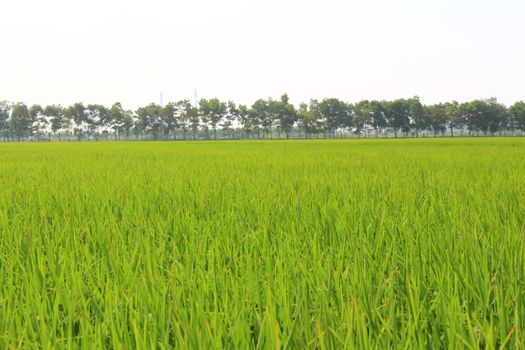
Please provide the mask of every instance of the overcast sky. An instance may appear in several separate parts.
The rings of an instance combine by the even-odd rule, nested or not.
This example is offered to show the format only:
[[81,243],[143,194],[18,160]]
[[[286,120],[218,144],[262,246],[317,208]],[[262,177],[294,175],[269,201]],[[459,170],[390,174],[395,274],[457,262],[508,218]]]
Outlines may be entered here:
[[164,100],[193,99],[194,88],[200,97],[212,97],[249,103],[260,97],[276,97],[286,91],[295,103],[313,98],[336,97],[352,102],[362,99],[389,99],[419,95],[424,103],[494,97],[507,104],[525,99],[525,0],[515,0],[224,0],[220,1],[204,0],[180,1],[156,0],[141,1],[127,0],[1,0],[0,8],[0,99],[46,104],[57,103],[66,105],[75,102],[110,104],[118,100],[131,109],[150,102],[159,102],[159,93],[164,91]]

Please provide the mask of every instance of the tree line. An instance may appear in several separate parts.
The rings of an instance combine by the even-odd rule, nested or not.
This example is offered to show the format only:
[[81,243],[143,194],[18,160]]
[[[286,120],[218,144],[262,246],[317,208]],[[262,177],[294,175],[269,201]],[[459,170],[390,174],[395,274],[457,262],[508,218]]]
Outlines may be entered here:
[[41,140],[61,140],[141,139],[164,140],[300,138],[388,137],[471,136],[522,135],[525,129],[525,101],[517,102],[508,108],[493,98],[460,103],[452,102],[424,105],[418,97],[390,101],[366,100],[351,104],[336,98],[313,99],[296,107],[290,102],[287,94],[283,94],[279,99],[259,99],[249,106],[215,98],[203,99],[193,105],[188,99],[162,105],[152,103],[134,111],[125,109],[120,103],[115,103],[110,107],[98,104],[76,103],[70,106],[50,105],[44,106],[0,101],[0,138],[5,141]]

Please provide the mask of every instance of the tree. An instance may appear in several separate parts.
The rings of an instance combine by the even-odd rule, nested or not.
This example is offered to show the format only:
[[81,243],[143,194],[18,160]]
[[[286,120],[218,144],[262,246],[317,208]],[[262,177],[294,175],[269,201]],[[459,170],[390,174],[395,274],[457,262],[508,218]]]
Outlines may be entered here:
[[7,135],[8,127],[8,122],[10,115],[11,109],[11,105],[9,102],[5,101],[0,101],[0,136],[5,139]]
[[478,109],[478,103],[475,101],[468,102],[460,104],[461,113],[464,117],[465,122],[465,126],[467,127],[469,133],[469,137],[473,131],[477,131],[478,125],[481,123],[478,121],[479,117],[478,117],[481,113]]
[[208,122],[212,128],[214,132],[214,139],[217,140],[217,127],[222,120],[225,116],[227,112],[227,107],[226,103],[220,101],[216,97],[209,100],[201,99],[199,103],[200,109],[201,114],[203,118],[203,122],[207,131]]
[[193,133],[193,139],[196,140],[198,129],[199,131],[200,121],[200,116],[199,109],[190,105],[186,112],[185,112],[189,121],[189,124],[191,129]]
[[115,102],[109,110],[109,117],[110,123],[109,127],[113,130],[114,134],[115,140],[120,139],[122,133],[124,128],[125,122],[125,112],[120,102]]
[[32,126],[31,117],[28,107],[23,103],[17,103],[13,105],[11,114],[10,125],[12,133],[18,140],[31,135]]
[[451,133],[451,137],[454,137],[454,129],[463,128],[465,124],[465,117],[462,109],[460,105],[457,101],[452,101],[454,102],[445,103],[444,106],[447,115],[447,119],[449,127]]
[[40,105],[36,104],[31,106],[29,110],[30,118],[30,132],[31,136],[35,133],[39,135],[43,133],[47,127],[47,120],[44,113],[44,109]]
[[271,104],[271,100],[258,99],[254,103],[250,109],[249,113],[250,119],[250,123],[253,130],[257,132],[259,139],[260,137],[260,132],[262,129],[263,139],[265,136],[265,134],[271,133],[274,121],[274,116]]
[[512,129],[517,129],[521,131],[522,133],[525,129],[525,101],[520,101],[512,105],[509,109],[509,113],[511,122],[510,124]]
[[326,130],[329,133],[334,137],[335,136],[335,132],[339,129],[351,127],[352,123],[351,113],[351,109],[346,103],[335,98],[330,98],[322,100],[317,106],[317,109],[324,123]]
[[241,131],[241,139],[243,139],[245,134],[246,135],[250,135],[249,134],[251,130],[250,117],[249,111],[246,105],[239,105],[237,108],[237,120],[239,124]]
[[319,138],[319,134],[321,131],[325,131],[327,129],[326,124],[326,118],[321,114],[318,100],[314,99],[312,99],[311,101],[310,99],[309,109],[311,114],[314,121],[314,127],[317,138]]
[[58,135],[59,142],[64,134],[69,135],[74,134],[80,142],[86,133],[88,140],[91,134],[98,140],[101,134],[105,139],[109,133],[113,133],[116,140],[120,139],[122,134],[126,133],[126,139],[132,132],[137,136],[177,140],[177,133],[181,130],[186,141],[188,132],[193,132],[193,139],[199,138],[199,131],[205,131],[209,140],[209,130],[213,129],[215,140],[222,129],[223,139],[234,139],[238,128],[241,139],[256,134],[258,138],[275,137],[275,131],[280,139],[285,132],[287,139],[297,130],[306,138],[311,134],[335,137],[338,132],[346,132],[340,135],[345,136],[348,131],[358,134],[365,130],[367,134],[372,127],[377,138],[382,131],[393,130],[396,138],[400,131],[405,138],[411,133],[418,137],[421,132],[432,130],[435,136],[446,133],[449,129],[452,138],[458,129],[468,128],[469,133],[492,135],[525,130],[525,101],[517,102],[509,108],[492,98],[475,100],[461,104],[455,101],[426,106],[422,104],[418,97],[390,101],[364,100],[351,104],[335,98],[327,98],[320,101],[313,99],[308,103],[301,103],[297,110],[286,93],[278,99],[257,99],[250,108],[244,105],[236,105],[234,101],[222,102],[216,98],[201,100],[198,106],[194,106],[186,99],[162,107],[154,103],[138,108],[136,112],[125,110],[119,102],[115,103],[109,108],[99,104],[92,104],[85,106],[80,102],[64,108],[58,105],[41,106],[33,104],[30,108],[22,103],[15,104],[0,100],[0,137],[22,139],[37,137],[47,133]]
[[439,133],[443,133],[446,131],[448,119],[447,110],[446,106],[442,104],[437,104],[435,105],[427,106],[425,111],[428,116],[430,126],[432,129],[435,137]]
[[490,133],[493,135],[504,127],[506,123],[507,113],[505,106],[497,102],[495,98],[484,100],[475,100],[462,105],[463,112],[465,116],[469,132],[475,131],[484,133],[485,134]]
[[[176,103],[178,111],[179,111],[178,124],[178,128],[182,130],[183,135],[183,139],[186,140],[187,138],[187,134],[190,128],[191,109],[194,107],[191,104],[188,100],[181,100]],[[198,112],[196,112],[197,116],[198,118]]]
[[372,123],[372,114],[371,105],[368,100],[363,100],[353,105],[353,125],[355,128],[355,134],[360,134],[362,129],[368,128]]
[[161,133],[164,127],[162,116],[162,106],[152,103],[144,107],[140,107],[137,111],[137,127],[140,132],[144,134],[152,133],[155,140],[158,139],[159,134]]
[[379,135],[379,131],[387,127],[386,112],[384,103],[380,101],[372,100],[374,101],[370,101],[368,108],[369,108],[369,113],[371,116],[371,120],[372,126],[375,131],[377,137]]
[[84,103],[75,103],[73,106],[74,116],[73,120],[77,134],[78,134],[79,138],[82,138],[84,134],[87,130],[89,126],[88,125],[88,119],[86,113],[86,107],[82,104]]
[[88,128],[88,119],[86,113],[86,107],[81,103],[75,103],[75,104],[67,108],[67,114],[71,117],[73,124],[73,131],[76,136],[79,142]]
[[496,98],[491,98],[484,101],[487,105],[487,109],[486,113],[484,117],[487,119],[488,131],[493,135],[497,132],[501,133],[502,130],[506,130],[510,127],[507,109],[504,105],[498,102]]
[[124,111],[121,129],[124,132],[126,139],[129,138],[130,135],[134,125],[135,125],[134,115],[133,111],[129,110],[125,110],[127,111]]
[[279,138],[280,136],[280,132],[284,131],[288,140],[289,135],[294,125],[298,118],[297,113],[293,104],[289,103],[289,98],[287,94],[283,94],[279,101],[274,102],[273,106],[276,116],[278,122]]
[[[226,134],[231,131],[233,130],[233,124],[239,117],[239,110],[236,105],[233,101],[229,101],[227,104],[227,111],[222,121],[221,127],[223,131],[223,137],[226,138]],[[233,137],[234,139],[234,134]]]
[[298,114],[298,124],[299,130],[303,131],[306,139],[308,134],[312,134],[314,133],[318,135],[320,129],[320,116],[317,112],[316,103],[318,102],[312,99],[310,106],[305,103],[301,103],[299,107]]
[[59,142],[61,139],[61,132],[63,128],[67,123],[64,116],[64,110],[61,106],[57,105],[50,105],[45,107],[44,113],[49,118],[51,126],[51,130],[54,134],[58,134]]
[[409,110],[409,114],[410,124],[411,128],[416,132],[416,137],[419,137],[419,133],[424,130],[428,129],[430,122],[428,116],[425,112],[424,108],[420,101],[418,96],[415,96],[407,101]]
[[179,126],[178,123],[178,119],[180,115],[179,105],[174,103],[169,103],[162,108],[161,114],[163,122],[164,132],[166,138],[172,132],[175,136],[175,133]]
[[[89,132],[90,134],[94,134],[97,141],[100,135],[101,130],[107,130],[110,126],[110,115],[109,111],[105,106],[98,104],[91,104],[87,106],[87,121]],[[88,137],[89,139],[89,133]]]
[[394,129],[395,136],[397,139],[397,134],[400,130],[407,135],[410,130],[410,105],[408,101],[403,99],[398,99],[393,101],[386,103],[385,113],[387,121],[389,126]]
[[465,116],[466,120],[467,127],[470,135],[473,132],[481,132],[485,133],[488,131],[487,116],[486,118],[487,110],[487,106],[483,100],[476,100],[468,102],[462,105],[463,112]]

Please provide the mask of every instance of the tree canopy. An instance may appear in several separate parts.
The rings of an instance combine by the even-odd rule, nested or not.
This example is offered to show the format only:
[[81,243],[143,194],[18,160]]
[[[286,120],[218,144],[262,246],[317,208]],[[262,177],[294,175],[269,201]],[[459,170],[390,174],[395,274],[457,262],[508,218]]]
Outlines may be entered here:
[[45,106],[0,101],[0,137],[4,140],[20,141],[27,140],[74,139],[78,140],[121,139],[212,139],[328,137],[415,137],[469,135],[483,136],[508,135],[521,135],[525,130],[525,101],[520,101],[508,107],[500,103],[494,98],[476,100],[462,103],[455,101],[430,105],[424,105],[417,96],[389,101],[367,100],[349,103],[336,98],[313,99],[296,107],[285,92],[279,99],[257,99],[251,106],[237,104],[233,101],[222,101],[218,98],[202,99],[195,105],[186,100],[171,102],[163,106],[153,103],[130,111],[117,102],[109,107],[99,104],[74,103],[70,106],[51,105]]

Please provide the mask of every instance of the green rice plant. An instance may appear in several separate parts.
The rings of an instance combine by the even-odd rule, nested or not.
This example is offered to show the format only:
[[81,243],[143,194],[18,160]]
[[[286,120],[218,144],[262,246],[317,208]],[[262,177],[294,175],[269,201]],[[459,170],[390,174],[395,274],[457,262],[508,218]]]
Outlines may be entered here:
[[136,142],[21,144],[0,144],[0,348],[89,349],[251,348],[316,349],[348,348],[365,349],[447,348],[454,349],[520,349],[525,346],[525,140],[518,138],[453,139],[196,142]]

